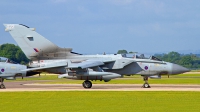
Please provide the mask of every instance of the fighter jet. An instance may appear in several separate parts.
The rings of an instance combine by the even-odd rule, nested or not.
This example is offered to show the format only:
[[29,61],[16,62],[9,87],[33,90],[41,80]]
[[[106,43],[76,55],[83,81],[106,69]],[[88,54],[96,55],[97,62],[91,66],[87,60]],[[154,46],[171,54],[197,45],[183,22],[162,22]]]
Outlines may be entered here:
[[[72,52],[72,48],[61,48],[59,47],[42,36],[35,31],[35,28],[31,28],[25,25],[21,24],[3,24],[6,28],[5,31],[10,33],[11,35],[25,54],[31,61],[28,66],[33,68],[29,69],[25,69],[24,71],[33,71],[44,72],[42,71],[59,74],[58,78],[63,78],[79,80],[86,80],[81,84],[85,88],[92,88],[92,80],[98,80],[107,82],[112,79],[122,77],[125,75],[130,75],[137,74],[142,76],[145,82],[142,87],[149,88],[150,86],[148,82],[148,78],[161,78],[162,75],[170,75],[184,73],[190,70],[179,65],[163,61],[153,56],[146,57],[144,54],[139,55],[137,54],[132,54],[130,55],[126,54],[96,55],[83,55],[78,53]],[[70,42],[66,38],[66,43]]]
[[1,82],[0,87],[0,89],[4,89],[6,88],[3,82],[4,82],[4,79],[9,80],[15,80],[17,76],[18,77],[22,77],[22,78],[27,76],[31,76],[39,73],[37,72],[31,72],[21,71],[28,68],[26,67],[28,66],[22,65],[21,65],[9,59],[4,57],[0,57],[0,84]]

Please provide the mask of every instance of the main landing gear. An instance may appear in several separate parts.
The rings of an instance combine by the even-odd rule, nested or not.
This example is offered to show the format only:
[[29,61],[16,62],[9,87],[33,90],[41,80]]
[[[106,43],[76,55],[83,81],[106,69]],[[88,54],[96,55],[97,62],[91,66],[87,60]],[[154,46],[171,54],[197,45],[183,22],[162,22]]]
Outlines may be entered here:
[[145,82],[142,87],[143,88],[151,88],[148,82],[148,77],[144,76],[143,78]]
[[92,87],[92,82],[87,80],[82,83],[83,87],[87,89]]
[[1,82],[0,87],[0,89],[6,89],[5,85],[3,83],[4,79],[2,78],[0,78],[0,84]]

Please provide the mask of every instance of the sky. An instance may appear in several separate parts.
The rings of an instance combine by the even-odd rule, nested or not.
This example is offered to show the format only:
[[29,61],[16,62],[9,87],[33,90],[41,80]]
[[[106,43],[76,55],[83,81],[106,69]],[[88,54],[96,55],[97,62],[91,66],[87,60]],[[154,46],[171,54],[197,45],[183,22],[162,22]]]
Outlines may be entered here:
[[129,51],[145,53],[158,53],[174,51],[181,52],[187,51],[193,53],[200,51],[200,6],[199,8],[200,0],[0,0],[0,22],[2,26],[0,24],[0,44],[12,43],[17,45],[9,33],[4,31],[5,29],[3,25],[4,23],[9,24],[23,24],[35,28],[37,32],[60,47],[71,48],[76,52],[85,54],[108,53],[116,53],[118,50],[123,49]]

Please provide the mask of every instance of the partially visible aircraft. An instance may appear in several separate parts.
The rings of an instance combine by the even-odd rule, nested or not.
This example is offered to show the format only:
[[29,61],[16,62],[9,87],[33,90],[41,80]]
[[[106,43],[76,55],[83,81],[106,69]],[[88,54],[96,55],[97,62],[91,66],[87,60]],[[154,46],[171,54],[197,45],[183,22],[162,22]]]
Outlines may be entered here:
[[[28,26],[21,24],[3,24],[6,28],[5,31],[9,32],[14,39],[25,54],[31,61],[29,65],[30,68],[22,71],[30,71],[43,72],[43,71],[52,73],[61,74],[57,77],[61,78],[65,78],[79,80],[85,80],[82,84],[84,88],[91,88],[93,83],[89,80],[103,80],[106,82],[112,79],[122,77],[125,75],[129,75],[138,74],[142,76],[145,82],[143,85],[144,88],[149,88],[150,86],[148,82],[148,78],[161,78],[162,75],[171,75],[178,74],[190,71],[190,70],[186,68],[179,65],[163,61],[159,59],[154,56],[147,57],[143,54],[139,55],[135,54],[131,54],[131,56],[126,54],[100,55],[83,55],[78,53],[72,52],[72,48],[61,48],[51,42],[36,32],[34,28],[29,28]],[[66,44],[70,42],[66,40]]]
[[4,82],[4,79],[11,80],[15,80],[17,76],[18,77],[22,77],[22,78],[27,76],[31,76],[39,73],[37,72],[31,72],[21,71],[28,68],[26,67],[28,66],[22,65],[21,65],[9,59],[4,57],[0,57],[0,84],[1,82],[0,87],[0,89],[4,89],[6,88],[3,82]]

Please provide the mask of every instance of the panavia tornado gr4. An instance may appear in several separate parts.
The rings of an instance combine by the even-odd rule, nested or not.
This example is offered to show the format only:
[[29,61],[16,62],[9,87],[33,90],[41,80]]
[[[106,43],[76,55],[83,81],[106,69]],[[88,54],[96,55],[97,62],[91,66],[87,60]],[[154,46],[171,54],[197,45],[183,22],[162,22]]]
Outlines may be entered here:
[[4,57],[0,57],[0,89],[4,89],[6,88],[3,82],[4,82],[4,79],[9,80],[15,80],[17,76],[18,77],[23,77],[21,78],[25,77],[30,76],[37,74],[38,74],[38,72],[34,72],[30,71],[29,72],[23,71],[21,71],[27,69],[27,66],[23,65],[21,65],[9,59]]
[[23,71],[32,71],[43,72],[43,71],[51,73],[59,74],[58,78],[63,78],[81,80],[85,80],[82,84],[84,88],[91,88],[93,80],[109,81],[112,79],[122,77],[125,75],[130,75],[137,74],[142,76],[145,82],[143,85],[144,88],[149,88],[150,86],[148,83],[148,78],[161,78],[162,75],[170,75],[184,73],[190,70],[179,65],[163,61],[153,56],[145,57],[142,53],[141,55],[133,54],[131,56],[126,54],[122,55],[123,54],[101,55],[83,55],[78,53],[72,52],[72,48],[61,48],[59,47],[42,36],[35,31],[35,28],[31,28],[25,25],[21,24],[4,24],[6,32],[9,32],[14,39],[25,54],[31,61],[29,65],[30,69],[26,69]]

